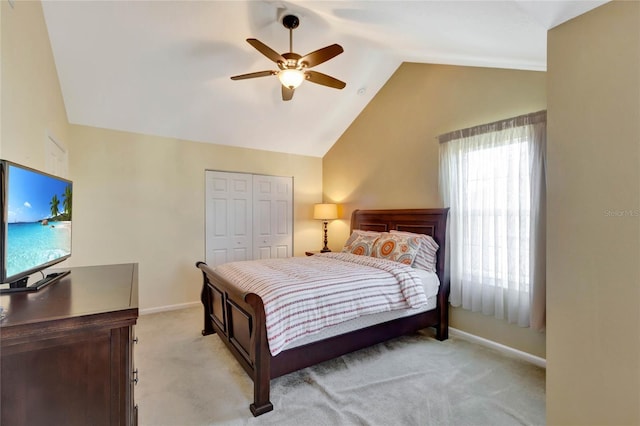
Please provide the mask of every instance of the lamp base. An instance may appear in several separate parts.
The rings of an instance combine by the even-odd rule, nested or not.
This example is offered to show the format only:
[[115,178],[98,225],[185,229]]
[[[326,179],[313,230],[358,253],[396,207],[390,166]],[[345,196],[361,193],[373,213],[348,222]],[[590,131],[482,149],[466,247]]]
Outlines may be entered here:
[[329,252],[331,251],[328,247],[327,228],[328,221],[325,220],[323,223],[324,225],[324,245],[322,249],[321,248],[321,253]]

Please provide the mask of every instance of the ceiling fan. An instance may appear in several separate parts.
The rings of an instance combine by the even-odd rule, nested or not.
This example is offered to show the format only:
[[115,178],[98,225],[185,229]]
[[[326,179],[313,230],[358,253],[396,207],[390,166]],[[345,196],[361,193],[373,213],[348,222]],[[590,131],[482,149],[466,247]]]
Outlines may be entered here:
[[292,31],[299,26],[299,18],[294,15],[285,15],[282,20],[283,26],[289,30],[289,52],[280,54],[255,38],[250,38],[246,41],[265,56],[276,63],[279,70],[270,70],[232,76],[231,80],[238,80],[277,75],[282,85],[282,101],[288,101],[292,99],[295,89],[305,80],[318,84],[342,90],[347,84],[328,75],[308,69],[334,58],[345,50],[339,45],[333,44],[302,56],[293,52]]

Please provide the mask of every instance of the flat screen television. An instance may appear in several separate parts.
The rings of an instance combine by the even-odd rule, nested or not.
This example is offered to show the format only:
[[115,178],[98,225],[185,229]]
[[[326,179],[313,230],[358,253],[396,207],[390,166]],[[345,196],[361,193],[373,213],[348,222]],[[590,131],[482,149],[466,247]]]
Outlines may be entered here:
[[[45,275],[44,270],[71,257],[72,205],[73,186],[71,181],[5,160],[0,160],[2,224],[0,232],[0,292],[35,291],[62,278],[68,271],[56,272]],[[30,276],[39,272],[43,278],[27,286]]]

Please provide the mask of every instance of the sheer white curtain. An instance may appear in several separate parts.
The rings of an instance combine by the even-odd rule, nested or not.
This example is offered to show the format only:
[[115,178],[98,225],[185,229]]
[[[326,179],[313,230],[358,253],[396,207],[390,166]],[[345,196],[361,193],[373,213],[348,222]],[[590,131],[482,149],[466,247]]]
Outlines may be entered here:
[[545,326],[545,198],[546,110],[531,114],[459,131],[440,136],[440,183],[445,205],[450,208],[448,239],[451,288],[450,301],[452,305],[494,316],[525,327],[530,326],[541,331]]

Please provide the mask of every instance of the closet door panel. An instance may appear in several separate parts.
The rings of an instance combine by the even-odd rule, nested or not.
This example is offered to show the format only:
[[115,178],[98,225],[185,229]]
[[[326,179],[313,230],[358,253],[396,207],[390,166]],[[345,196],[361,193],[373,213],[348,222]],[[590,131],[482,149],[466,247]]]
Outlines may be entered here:
[[293,226],[293,179],[289,177],[282,177],[211,171],[206,171],[206,235],[205,262],[213,267],[227,262],[256,259],[280,258],[292,256]]
[[254,176],[254,253],[257,259],[292,257],[292,226],[293,222],[292,217],[292,178],[288,177],[262,176]]
[[206,171],[206,226],[206,254],[205,259],[206,263],[213,267],[229,261],[252,260],[252,219],[251,210],[253,185],[251,175],[224,172]]
[[[269,200],[264,198],[264,192],[254,203],[254,234],[253,245],[255,254],[254,258],[259,259],[268,259],[272,257],[271,249],[272,219],[271,204]],[[264,188],[266,185],[260,185]]]

